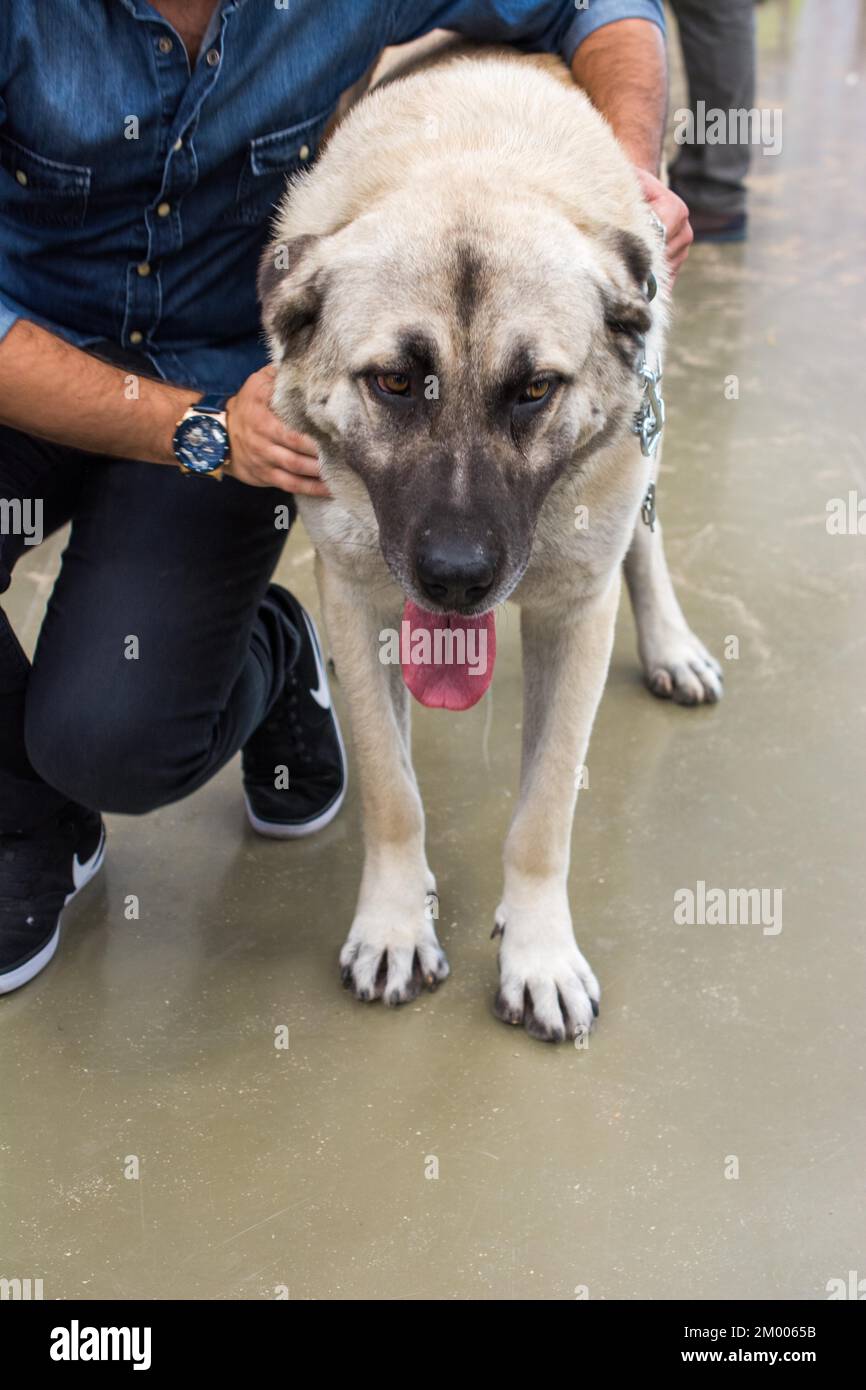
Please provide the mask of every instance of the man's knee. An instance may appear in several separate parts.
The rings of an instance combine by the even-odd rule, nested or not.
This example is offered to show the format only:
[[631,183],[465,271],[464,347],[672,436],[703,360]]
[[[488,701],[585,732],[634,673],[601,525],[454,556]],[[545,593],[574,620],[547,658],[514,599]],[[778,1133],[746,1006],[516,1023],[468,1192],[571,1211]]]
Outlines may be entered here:
[[25,727],[26,750],[33,768],[49,785],[75,801],[97,810],[126,814],[144,814],[178,799],[191,790],[191,764],[170,755],[166,726],[127,717],[122,710],[93,701],[85,707],[67,708],[61,691],[52,702],[27,699]]

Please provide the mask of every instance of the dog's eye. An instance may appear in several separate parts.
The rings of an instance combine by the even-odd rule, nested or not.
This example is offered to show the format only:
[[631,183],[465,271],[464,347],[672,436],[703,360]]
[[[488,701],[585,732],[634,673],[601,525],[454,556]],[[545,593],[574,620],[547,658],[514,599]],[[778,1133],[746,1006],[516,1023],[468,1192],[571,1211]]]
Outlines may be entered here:
[[536,377],[518,397],[520,403],[537,403],[545,399],[550,392],[552,384],[550,379],[546,377]]
[[406,396],[410,394],[410,378],[406,373],[383,373],[375,377],[375,383],[380,392],[386,395],[401,396]]

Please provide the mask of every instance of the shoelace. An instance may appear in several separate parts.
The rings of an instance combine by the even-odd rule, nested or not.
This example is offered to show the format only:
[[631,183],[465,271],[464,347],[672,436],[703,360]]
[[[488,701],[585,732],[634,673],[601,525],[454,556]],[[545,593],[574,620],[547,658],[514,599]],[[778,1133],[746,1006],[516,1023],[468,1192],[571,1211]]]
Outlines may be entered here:
[[292,752],[300,763],[309,765],[313,762],[312,754],[306,739],[306,728],[299,715],[300,698],[299,691],[299,683],[295,674],[290,674],[287,679],[286,687],[270,714],[264,726],[268,733],[284,737],[287,732],[290,737]]

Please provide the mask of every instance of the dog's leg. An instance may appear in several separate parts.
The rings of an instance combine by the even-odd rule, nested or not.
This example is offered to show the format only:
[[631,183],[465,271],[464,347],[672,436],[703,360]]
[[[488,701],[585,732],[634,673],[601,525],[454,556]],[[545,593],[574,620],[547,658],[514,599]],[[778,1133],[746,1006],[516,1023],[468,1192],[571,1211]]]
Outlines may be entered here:
[[392,670],[379,662],[379,635],[383,626],[399,627],[399,614],[390,624],[368,599],[364,589],[347,581],[336,568],[319,562],[317,573],[328,635],[349,709],[362,798],[365,860],[356,915],[340,956],[342,978],[360,999],[371,1000],[381,997],[390,1005],[406,1002],[416,997],[423,985],[433,989],[450,971],[436,935],[428,896],[434,884],[425,858],[423,809],[409,755],[407,716],[394,707],[398,700]]
[[[396,666],[388,666],[389,687],[395,718],[412,775],[414,780],[411,758],[411,700],[400,668]],[[435,876],[427,865],[425,883],[427,898],[427,909],[434,917],[438,917],[438,890]]]
[[686,705],[717,702],[722,696],[722,673],[719,664],[689,627],[678,602],[666,561],[660,523],[656,520],[652,530],[639,513],[624,567],[627,585],[637,628],[639,656],[648,686],[655,695]]
[[591,728],[604,686],[612,645],[619,590],[618,577],[614,577],[606,593],[571,610],[522,610],[521,621],[524,670],[524,726],[520,799],[507,837],[504,856],[505,876],[503,899],[497,912],[495,933],[502,934],[499,955],[500,983],[494,1011],[505,1022],[524,1025],[533,1036],[551,1042],[588,1033],[598,1009],[599,985],[574,938],[567,889],[571,832],[579,769],[584,765]]

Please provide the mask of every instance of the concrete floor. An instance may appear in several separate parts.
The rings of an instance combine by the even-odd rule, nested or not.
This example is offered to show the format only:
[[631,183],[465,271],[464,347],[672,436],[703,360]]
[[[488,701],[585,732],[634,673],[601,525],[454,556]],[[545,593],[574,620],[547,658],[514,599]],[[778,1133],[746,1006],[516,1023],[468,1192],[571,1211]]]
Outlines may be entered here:
[[[784,154],[754,161],[751,240],[743,247],[696,249],[682,277],[666,376],[669,424],[660,499],[674,572],[693,625],[720,656],[730,635],[740,638],[721,708],[688,712],[653,700],[641,687],[625,612],[576,820],[573,895],[581,943],[604,985],[603,1015],[588,1050],[546,1047],[492,1020],[496,946],[488,939],[500,885],[500,848],[514,798],[521,712],[516,613],[499,622],[500,653],[493,696],[462,717],[418,711],[416,756],[442,898],[441,933],[454,973],[440,993],[399,1011],[359,1005],[339,988],[335,958],[351,919],[360,866],[357,789],[337,822],[314,841],[288,847],[259,840],[245,827],[236,764],[190,801],[141,820],[110,816],[107,871],[71,911],[60,957],[37,983],[2,1002],[1,1276],[43,1277],[45,1298],[270,1299],[283,1287],[293,1299],[570,1299],[585,1285],[591,1298],[824,1298],[827,1279],[865,1273],[863,833],[866,538],[827,535],[827,499],[864,494],[862,336],[866,321],[864,8],[853,0],[778,1],[761,8],[761,104],[784,107]],[[783,929],[673,925],[673,893],[696,884],[783,889]],[[13,590],[13,615],[32,641],[61,546],[56,539],[22,565]],[[307,540],[295,533],[279,576],[316,608]],[[124,898],[139,895],[140,921],[124,920]],[[127,1155],[140,1159],[140,1179],[123,1176]],[[729,375],[739,376],[739,400],[724,397]],[[288,1050],[273,1046],[278,1026],[289,1028]]]

